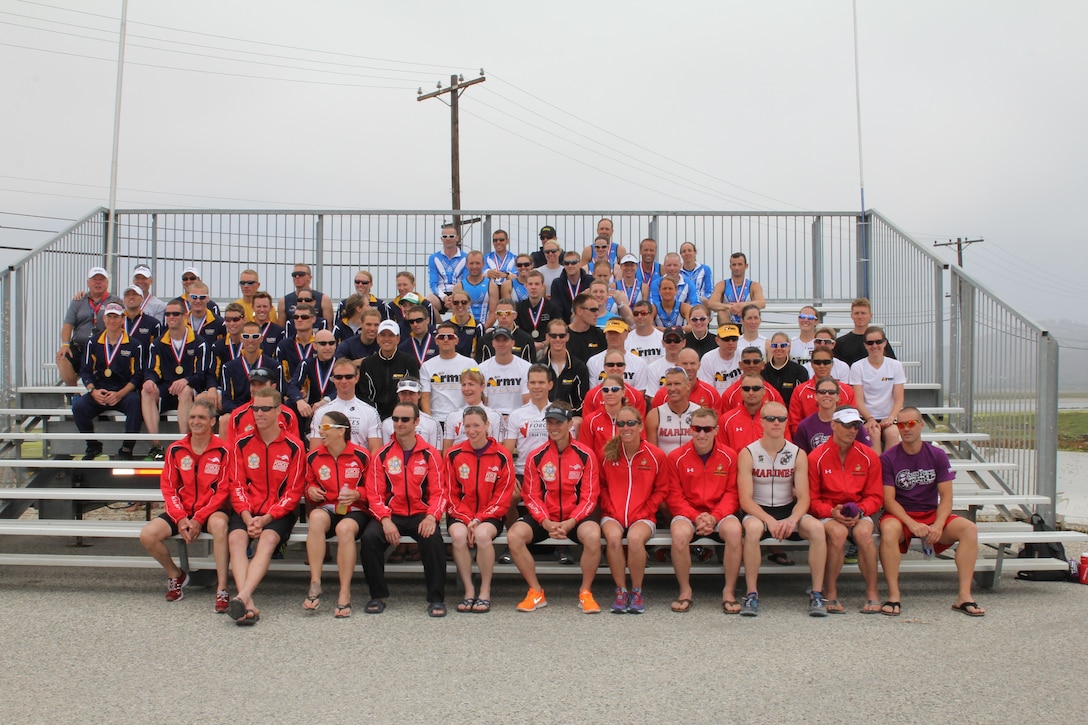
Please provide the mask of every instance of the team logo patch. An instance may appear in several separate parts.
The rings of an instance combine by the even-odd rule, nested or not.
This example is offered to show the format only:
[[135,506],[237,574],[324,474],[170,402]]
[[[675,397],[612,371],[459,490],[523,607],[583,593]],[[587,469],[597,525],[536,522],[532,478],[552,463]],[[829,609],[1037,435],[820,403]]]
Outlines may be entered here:
[[427,474],[427,468],[424,466],[416,466],[413,470],[413,475],[419,476],[423,476]]
[[327,481],[331,476],[331,472],[330,468],[326,465],[322,465],[318,471],[318,477],[323,481]]
[[207,475],[212,475],[210,476],[218,475],[221,467],[218,463],[209,462],[205,465],[204,472]]
[[345,479],[357,479],[361,478],[362,472],[361,467],[357,464],[353,464],[345,470],[344,475]]
[[193,460],[190,456],[186,455],[181,459],[179,463],[179,467],[184,471],[190,471],[193,467]]
[[467,464],[462,463],[458,469],[458,476],[462,479],[466,480],[469,478],[470,470]]
[[388,460],[387,465],[388,471],[392,474],[399,474],[402,470],[402,462],[400,458],[393,457]]
[[255,469],[259,468],[260,463],[260,459],[257,454],[253,453],[247,459],[247,468],[256,470]]
[[556,480],[556,468],[554,464],[548,461],[541,469],[541,476],[543,480],[551,482]]

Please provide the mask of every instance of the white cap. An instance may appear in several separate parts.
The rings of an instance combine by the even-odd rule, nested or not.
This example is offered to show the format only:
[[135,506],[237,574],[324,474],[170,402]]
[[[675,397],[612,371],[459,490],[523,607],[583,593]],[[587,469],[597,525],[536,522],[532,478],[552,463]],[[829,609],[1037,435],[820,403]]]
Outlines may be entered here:
[[144,296],[141,288],[135,285],[131,285],[124,289],[123,295],[131,291],[136,293],[143,299]]
[[620,260],[620,264],[633,263],[637,264],[639,262],[638,258],[634,255],[630,253],[624,255],[624,257]]
[[110,303],[105,306],[103,313],[104,316],[112,315],[123,316],[124,312],[123,308],[120,304],[114,303]]
[[194,274],[197,278],[201,278],[201,275],[199,269],[193,266],[185,267],[182,272],[182,277],[186,274],[190,273]]
[[150,279],[153,277],[151,269],[146,265],[138,265],[133,272],[133,276],[142,276]]
[[404,378],[398,384],[396,390],[398,393],[406,390],[416,392],[422,392],[422,386],[419,381],[411,378]]
[[110,277],[108,273],[105,268],[96,266],[91,268],[88,272],[87,278],[88,280],[98,275],[103,275],[108,281]]
[[401,328],[394,320],[383,320],[378,327],[378,334],[385,332],[390,332],[399,336],[401,333]]
[[844,407],[835,411],[832,416],[832,420],[840,423],[847,424],[858,422],[863,422],[861,417],[857,409],[852,407]]

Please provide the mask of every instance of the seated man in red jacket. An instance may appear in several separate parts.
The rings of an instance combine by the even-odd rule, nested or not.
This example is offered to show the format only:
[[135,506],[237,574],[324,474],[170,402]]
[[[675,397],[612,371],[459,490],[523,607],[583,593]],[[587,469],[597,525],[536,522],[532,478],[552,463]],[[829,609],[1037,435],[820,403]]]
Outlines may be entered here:
[[[278,390],[269,387],[252,392],[255,429],[238,437],[231,452],[231,500],[234,511],[229,520],[228,547],[237,594],[229,603],[227,613],[240,625],[251,625],[259,621],[260,612],[253,603],[252,595],[267,571],[273,554],[281,543],[286,543],[297,520],[296,510],[302,496],[306,450],[300,440],[280,426],[281,395]],[[252,560],[246,557],[250,540],[257,540]]]
[[215,612],[226,613],[229,600],[227,589],[227,514],[224,510],[230,492],[229,479],[229,457],[227,444],[211,432],[216,416],[214,406],[210,401],[200,400],[193,403],[188,412],[188,435],[167,447],[160,483],[165,504],[165,511],[142,528],[140,536],[141,543],[152,557],[161,564],[168,574],[166,601],[178,601],[184,597],[184,588],[189,582],[189,575],[173,562],[164,540],[178,534],[189,544],[206,529],[212,537],[217,577]]
[[828,544],[823,595],[828,613],[844,613],[844,608],[837,598],[837,579],[842,567],[847,538],[858,547],[858,563],[866,586],[866,602],[860,611],[867,614],[879,614],[877,570],[877,550],[873,538],[874,526],[872,516],[876,514],[883,502],[882,471],[879,457],[872,449],[857,442],[855,438],[863,420],[855,407],[840,407],[832,416],[832,438],[808,454],[808,473],[810,489],[809,513],[823,522]]
[[401,535],[413,537],[419,545],[424,571],[428,616],[443,617],[447,612],[444,600],[446,571],[444,544],[438,524],[447,507],[441,453],[416,433],[420,412],[415,403],[400,402],[392,410],[393,432],[390,442],[373,456],[369,473],[367,491],[372,519],[362,534],[362,560],[371,598],[364,610],[367,614],[379,614],[384,611],[389,592],[385,577],[385,552],[387,546],[398,546]]

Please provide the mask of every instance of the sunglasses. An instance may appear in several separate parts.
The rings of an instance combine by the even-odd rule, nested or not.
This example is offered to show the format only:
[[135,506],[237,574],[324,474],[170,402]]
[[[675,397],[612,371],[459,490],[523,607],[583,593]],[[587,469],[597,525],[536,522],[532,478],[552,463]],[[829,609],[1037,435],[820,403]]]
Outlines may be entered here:
[[624,367],[626,363],[624,362],[606,362],[603,367]]
[[459,339],[457,335],[453,333],[442,333],[435,336],[435,339],[443,341],[450,340],[454,340]]
[[876,340],[865,340],[865,346],[878,346],[883,344],[887,341],[884,339],[880,339]]
[[557,247],[553,249],[545,249],[542,251],[546,254],[558,253],[560,251]]
[[533,266],[531,262],[529,263],[522,263],[516,264],[517,269],[518,268],[530,268]]
[[780,416],[766,415],[761,417],[764,421],[774,423],[785,423],[787,420],[787,416]]
[[205,294],[189,294],[189,299],[195,301],[204,300],[208,300],[209,295]]
[[290,274],[294,278],[298,278],[307,276],[311,273],[302,271],[295,271]]
[[303,298],[299,297],[298,299],[297,297],[297,303],[304,304],[310,303],[314,303],[316,299],[312,298]]
[[741,386],[741,390],[745,392],[754,392],[761,391],[765,388],[762,386]]
[[633,313],[634,318],[635,317],[644,317],[649,315],[649,312],[645,311],[638,311]]
[[502,311],[497,311],[496,314],[498,316],[508,316],[513,315],[516,313],[513,311],[506,310]]
[[598,307],[592,307],[594,308],[586,307],[581,308],[585,311],[591,312],[596,316],[599,312],[600,308]]
[[567,333],[548,333],[548,337],[551,339],[565,339],[570,335]]
[[739,340],[739,336],[727,336],[725,337],[720,338],[720,339],[726,342],[735,342]]
[[185,275],[181,277],[182,281],[188,281],[190,282],[195,281],[199,278],[198,277],[191,275]]
[[371,284],[371,280],[360,280],[356,279],[355,281],[354,279],[354,284],[359,285],[367,285]]
[[261,338],[261,333],[241,333],[240,337],[244,340],[257,340]]
[[357,375],[354,373],[350,373],[346,374],[333,374],[332,376],[334,380],[347,380],[354,379]]
[[321,341],[315,341],[314,344],[320,346],[333,346],[338,343],[334,340],[323,340]]
[[323,423],[320,426],[320,430],[325,433],[331,429],[347,429],[347,426],[340,424],[333,424]]
[[690,428],[692,432],[705,433],[709,433],[714,431],[717,426],[713,425],[708,426],[696,425],[691,425]]
[[451,300],[451,304],[455,306],[464,306],[469,304],[469,300]]
[[817,395],[837,395],[840,391],[837,389],[820,389],[815,391]]
[[425,322],[426,318],[413,318],[406,321],[410,324],[414,324],[421,323]]
[[633,427],[638,426],[641,422],[637,420],[619,420],[615,421],[616,428]]
[[754,365],[759,364],[763,362],[762,358],[755,359],[742,359],[740,363],[747,365]]
[[297,314],[293,316],[293,319],[298,320],[306,320],[313,319],[313,316],[306,314]]
[[781,349],[788,348],[791,344],[787,342],[781,342],[779,343],[771,343],[770,346],[773,349]]
[[709,318],[704,316],[700,316],[698,317],[694,317],[688,318],[692,322],[704,322],[708,321]]
[[253,280],[240,280],[238,285],[244,286],[248,286],[257,285],[258,283],[257,281]]
[[166,311],[163,316],[170,317],[179,317],[185,314],[179,311]]
[[798,320],[805,320],[814,321],[818,318],[814,315],[808,314],[803,313],[798,315]]
[[223,318],[225,322],[234,323],[241,322],[244,318],[240,316],[233,316],[229,317],[225,317]]
[[623,386],[602,386],[602,393],[614,393],[623,391]]
[[609,245],[593,245],[595,249],[601,250],[610,248],[607,246]]
[[811,360],[811,365],[828,366],[833,364],[833,360],[816,360],[815,359]]
[[857,430],[861,428],[862,424],[860,421],[856,421],[849,423],[840,423],[840,425],[850,429]]
[[813,342],[817,345],[835,345],[835,340],[826,339],[820,338],[816,338]]
[[441,237],[443,239],[456,239],[458,235],[452,234],[442,234]]
[[392,420],[397,423],[406,423],[413,422],[414,418],[407,416],[391,416]]
[[922,426],[922,422],[917,420],[909,420],[907,421],[897,421],[896,424],[897,428],[902,430],[905,429],[909,430],[917,427]]
[[576,266],[580,264],[580,260],[566,260],[561,263],[565,266]]
[[260,412],[270,412],[277,409],[280,406],[269,405],[257,406],[259,405],[254,405],[250,407],[253,411]]

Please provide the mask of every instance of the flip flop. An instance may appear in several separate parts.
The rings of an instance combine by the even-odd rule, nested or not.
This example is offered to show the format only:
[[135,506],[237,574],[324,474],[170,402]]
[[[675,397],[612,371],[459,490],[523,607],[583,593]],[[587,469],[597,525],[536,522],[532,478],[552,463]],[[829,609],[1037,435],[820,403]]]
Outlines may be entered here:
[[882,609],[881,604],[874,600],[867,600],[859,612],[863,614],[882,614]]
[[472,612],[477,600],[474,598],[465,598],[456,605],[456,611],[460,613],[468,613]]
[[380,599],[372,599],[366,603],[364,611],[368,614],[381,614],[386,609],[386,603]]
[[829,614],[845,614],[845,609],[838,599],[834,599],[832,600],[825,600],[825,608]]
[[734,600],[732,601],[722,601],[722,609],[725,614],[739,614],[743,608],[739,601]]
[[335,609],[334,618],[349,618],[352,613],[352,606],[350,602],[342,605],[340,604],[335,605]]
[[310,592],[306,597],[303,604],[303,608],[308,611],[316,612],[319,608],[320,604],[320,600],[322,593],[320,589],[318,588],[315,594],[314,588],[311,588]]
[[477,599],[474,604],[472,610],[473,613],[488,613],[492,607],[489,599]]
[[771,562],[781,566],[795,566],[795,561],[790,558],[785,552],[773,552],[766,557]]
[[689,598],[682,598],[674,601],[671,605],[671,610],[676,613],[687,613],[693,608],[693,600]]
[[231,619],[237,622],[245,617],[247,613],[246,605],[239,598],[235,597],[230,600],[228,604],[227,612]]
[[236,620],[236,625],[241,626],[254,626],[260,619],[260,613],[251,609],[247,609],[243,618]]
[[957,605],[952,605],[952,609],[970,617],[981,617],[985,616],[985,612],[977,603],[972,601],[973,602],[967,602]]
[[881,606],[880,613],[886,616],[896,617],[900,615],[901,609],[901,603],[897,601],[889,601],[884,602]]

